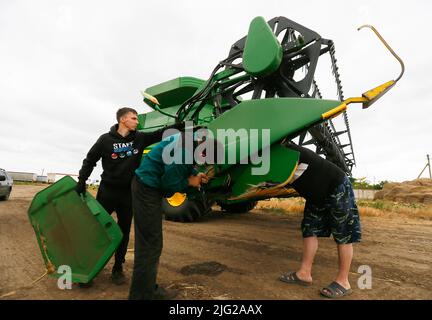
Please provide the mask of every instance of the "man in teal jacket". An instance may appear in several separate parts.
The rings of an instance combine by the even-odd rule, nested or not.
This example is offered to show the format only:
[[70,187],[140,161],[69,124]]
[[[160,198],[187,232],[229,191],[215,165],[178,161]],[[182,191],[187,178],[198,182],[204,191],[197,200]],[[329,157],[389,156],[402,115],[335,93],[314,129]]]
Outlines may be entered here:
[[[135,251],[134,266],[129,298],[133,300],[166,298],[166,291],[156,285],[158,265],[163,246],[162,223],[162,198],[170,196],[176,192],[185,192],[188,187],[200,187],[201,183],[207,183],[209,178],[203,173],[198,173],[191,161],[184,161],[187,159],[192,160],[193,150],[184,149],[184,133],[168,137],[156,145],[143,159],[135,174],[132,184],[132,203],[134,216],[135,234]],[[173,151],[177,151],[176,155],[180,155],[182,161],[176,161],[172,163],[167,163],[167,149],[175,145]]]

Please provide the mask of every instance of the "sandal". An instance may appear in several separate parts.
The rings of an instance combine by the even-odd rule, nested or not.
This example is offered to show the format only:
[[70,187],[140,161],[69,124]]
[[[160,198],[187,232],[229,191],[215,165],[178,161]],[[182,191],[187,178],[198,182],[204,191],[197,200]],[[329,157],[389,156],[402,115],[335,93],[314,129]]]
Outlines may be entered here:
[[339,298],[341,297],[350,295],[353,291],[352,289],[346,289],[336,282],[332,282],[331,284],[326,287],[321,289],[320,292],[324,297],[331,298]]
[[309,282],[301,280],[297,275],[296,272],[291,272],[293,273],[286,273],[282,274],[279,278],[280,281],[292,284],[298,284],[304,286],[310,286],[312,282]]

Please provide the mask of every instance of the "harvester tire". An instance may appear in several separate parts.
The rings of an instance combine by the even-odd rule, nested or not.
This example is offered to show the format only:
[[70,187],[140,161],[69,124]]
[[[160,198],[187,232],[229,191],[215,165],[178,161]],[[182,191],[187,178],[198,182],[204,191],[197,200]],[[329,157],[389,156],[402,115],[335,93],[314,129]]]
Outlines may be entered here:
[[163,198],[162,203],[162,209],[166,220],[170,221],[181,222],[194,222],[207,213],[207,211],[204,204],[197,199],[191,200],[186,198],[183,202],[179,205],[174,206],[169,203],[168,199]]

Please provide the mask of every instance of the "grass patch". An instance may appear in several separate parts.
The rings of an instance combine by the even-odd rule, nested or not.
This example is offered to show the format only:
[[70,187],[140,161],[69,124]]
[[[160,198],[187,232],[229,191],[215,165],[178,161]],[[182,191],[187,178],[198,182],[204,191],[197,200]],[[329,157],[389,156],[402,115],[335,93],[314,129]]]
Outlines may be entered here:
[[[419,203],[406,203],[383,200],[359,200],[357,203],[359,210],[360,216],[379,217],[403,216],[417,219],[432,220],[432,206]],[[259,201],[256,208],[263,211],[272,212],[279,214],[283,213],[288,214],[299,215],[303,213],[305,202],[304,198],[299,198],[279,199],[275,198],[270,200]]]
[[267,200],[259,201],[255,208],[260,210],[269,212],[270,211],[275,212],[281,214],[281,213],[286,214],[293,214],[297,215],[303,213],[305,201],[303,198],[298,197],[296,198],[282,199],[274,198]]
[[15,181],[14,179],[13,184],[14,185],[22,185],[39,186],[49,186],[50,184],[42,182],[36,182],[20,181]]
[[424,219],[427,220],[432,220],[432,206],[419,203],[409,203],[397,202],[385,200],[359,200],[357,202],[361,215],[368,216],[379,216],[383,215],[387,216],[394,215],[402,215],[407,217]]

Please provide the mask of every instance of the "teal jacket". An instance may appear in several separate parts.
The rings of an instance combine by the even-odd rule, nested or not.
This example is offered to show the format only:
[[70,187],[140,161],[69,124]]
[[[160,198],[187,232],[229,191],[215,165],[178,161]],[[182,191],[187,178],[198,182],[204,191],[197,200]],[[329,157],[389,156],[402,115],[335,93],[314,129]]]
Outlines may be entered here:
[[[185,192],[188,187],[188,177],[191,175],[195,175],[199,172],[194,167],[194,165],[185,163],[186,158],[190,161],[192,160],[192,154],[183,148],[176,147],[179,140],[180,134],[177,134],[164,139],[151,149],[151,151],[144,156],[138,168],[135,172],[139,180],[144,184],[148,186],[159,190],[166,196],[170,196],[176,192]],[[179,161],[167,165],[163,160],[163,151],[165,147],[171,148],[175,147],[178,152],[176,155],[176,160],[180,160],[178,156],[181,156],[181,163],[175,163]]]

